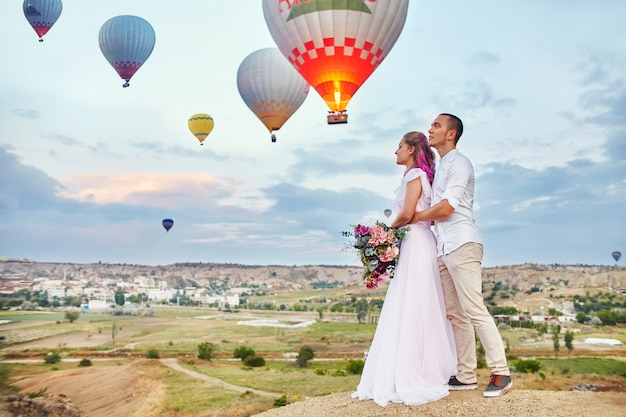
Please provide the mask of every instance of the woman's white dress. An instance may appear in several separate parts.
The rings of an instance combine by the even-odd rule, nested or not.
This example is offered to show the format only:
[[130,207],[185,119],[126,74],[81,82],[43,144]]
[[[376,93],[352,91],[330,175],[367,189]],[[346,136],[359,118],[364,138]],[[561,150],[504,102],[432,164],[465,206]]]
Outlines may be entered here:
[[[410,225],[411,229],[401,243],[399,256],[394,277],[389,284],[373,340],[367,355],[360,383],[351,397],[363,400],[373,400],[382,407],[390,402],[417,405],[441,399],[449,394],[448,385],[449,377],[456,374],[456,357],[452,328],[446,316],[437,258],[435,237],[428,221]],[[408,182],[420,177],[423,191],[416,208],[419,212],[430,207],[432,189],[424,171],[415,167],[406,173],[396,196],[396,214],[403,207]]]

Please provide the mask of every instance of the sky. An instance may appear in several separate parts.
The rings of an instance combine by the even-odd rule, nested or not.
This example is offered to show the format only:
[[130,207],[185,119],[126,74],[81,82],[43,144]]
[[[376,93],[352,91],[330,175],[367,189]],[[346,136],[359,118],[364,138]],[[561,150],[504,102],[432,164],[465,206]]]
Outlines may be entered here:
[[[260,0],[189,0],[182,3],[150,0],[63,1],[63,13],[41,43],[22,13],[22,0],[2,0],[0,12],[0,257],[50,262],[164,265],[181,262],[232,263],[251,265],[360,265],[355,253],[345,250],[347,239],[340,233],[351,225],[387,221],[382,211],[391,206],[403,172],[393,155],[403,134],[415,130],[426,132],[438,113],[452,113],[463,119],[465,130],[457,148],[471,159],[476,173],[475,216],[484,239],[484,267],[529,263],[615,265],[611,251],[626,251],[626,2],[619,0],[532,0],[518,1],[410,0],[405,27],[385,60],[359,89],[348,106],[349,123],[335,126],[326,124],[327,106],[312,88],[302,106],[277,133],[277,143],[271,143],[267,130],[243,102],[236,85],[237,68],[245,57],[256,50],[276,46],[267,28]],[[98,47],[98,30],[108,18],[126,14],[143,17],[156,31],[156,48],[126,88]],[[202,147],[187,129],[187,119],[194,113],[208,113],[215,119],[215,127]],[[175,225],[166,233],[160,221],[172,217]]]

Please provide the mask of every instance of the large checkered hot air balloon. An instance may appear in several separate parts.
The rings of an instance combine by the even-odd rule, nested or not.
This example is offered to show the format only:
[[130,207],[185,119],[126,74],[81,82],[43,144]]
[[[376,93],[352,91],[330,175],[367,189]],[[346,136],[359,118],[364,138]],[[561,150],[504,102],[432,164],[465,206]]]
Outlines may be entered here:
[[112,18],[106,21],[102,26],[99,32],[99,45],[102,52],[106,59],[110,63],[121,78],[125,80],[123,87],[128,87],[130,80],[136,72],[145,62],[151,54],[155,45],[156,36],[153,28],[147,21],[140,17],[129,15],[120,15]]
[[309,85],[277,48],[265,48],[253,52],[246,57],[240,65],[237,74],[237,85],[240,94],[245,103],[265,126],[271,134],[272,143],[276,141],[276,137],[273,132],[280,129],[302,104],[308,95]]
[[406,19],[409,0],[262,0],[265,19],[271,34],[278,47],[310,85],[317,91],[329,107],[328,123],[347,123],[346,107],[356,92],[385,58],[400,35]]
[[39,37],[39,42],[43,42],[43,37],[50,29],[58,19],[62,11],[62,0],[25,0],[23,3],[23,11],[26,18]]

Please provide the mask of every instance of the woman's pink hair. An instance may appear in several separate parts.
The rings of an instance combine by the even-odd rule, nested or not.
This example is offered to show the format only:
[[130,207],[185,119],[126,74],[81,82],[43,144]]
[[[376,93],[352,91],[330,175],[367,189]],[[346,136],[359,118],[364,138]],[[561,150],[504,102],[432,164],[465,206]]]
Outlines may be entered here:
[[402,139],[410,146],[415,147],[415,157],[416,167],[422,169],[427,175],[430,182],[433,182],[435,170],[435,155],[428,143],[427,137],[422,132],[409,132],[404,135]]

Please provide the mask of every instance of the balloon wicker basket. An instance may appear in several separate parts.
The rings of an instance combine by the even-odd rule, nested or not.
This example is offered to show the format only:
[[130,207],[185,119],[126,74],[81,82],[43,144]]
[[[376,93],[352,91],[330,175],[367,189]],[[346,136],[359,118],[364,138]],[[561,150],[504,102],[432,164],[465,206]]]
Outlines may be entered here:
[[332,112],[334,111],[329,111],[327,118],[327,123],[330,124],[344,124],[348,123],[348,116],[346,112],[347,111],[340,111]]

